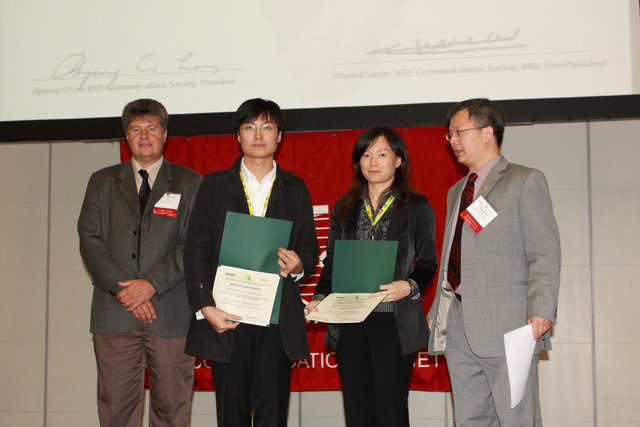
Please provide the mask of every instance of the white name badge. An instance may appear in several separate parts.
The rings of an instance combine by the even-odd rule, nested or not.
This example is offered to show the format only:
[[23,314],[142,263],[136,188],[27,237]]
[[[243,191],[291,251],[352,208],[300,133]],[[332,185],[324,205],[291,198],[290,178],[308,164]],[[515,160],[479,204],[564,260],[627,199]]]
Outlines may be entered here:
[[153,212],[154,214],[168,216],[172,217],[176,217],[180,201],[181,195],[173,193],[165,193],[161,199],[155,204]]
[[480,196],[464,211],[460,215],[469,226],[477,233],[483,229],[493,220],[498,216],[498,213],[483,196]]

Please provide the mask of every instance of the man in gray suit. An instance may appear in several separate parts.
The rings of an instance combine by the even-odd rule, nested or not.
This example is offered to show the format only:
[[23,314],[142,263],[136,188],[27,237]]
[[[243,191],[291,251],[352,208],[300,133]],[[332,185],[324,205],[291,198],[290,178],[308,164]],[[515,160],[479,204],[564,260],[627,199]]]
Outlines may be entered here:
[[[488,99],[472,99],[456,104],[449,113],[449,131],[447,138],[459,162],[469,167],[469,174],[451,188],[448,195],[447,214],[438,287],[435,300],[428,315],[431,332],[429,351],[431,355],[446,354],[451,380],[457,426],[528,426],[541,425],[538,391],[537,353],[551,349],[548,330],[556,321],[557,304],[560,276],[560,241],[546,179],[540,171],[509,162],[499,154],[504,130],[504,117],[499,107]],[[532,326],[533,337],[537,342],[524,399],[512,410],[503,335],[528,323]],[[482,229],[473,229],[460,215],[471,201],[488,202],[498,214]]]
[[127,139],[133,158],[128,162],[102,169],[91,176],[78,222],[81,255],[93,279],[94,287],[90,329],[93,334],[98,376],[98,408],[100,425],[116,427],[140,426],[143,399],[145,359],[149,369],[150,407],[150,426],[188,426],[194,369],[194,358],[185,354],[184,349],[190,316],[183,270],[183,246],[191,211],[202,177],[189,168],[169,163],[161,155],[167,136],[168,114],[163,105],[149,98],[130,102],[124,109],[122,119]]

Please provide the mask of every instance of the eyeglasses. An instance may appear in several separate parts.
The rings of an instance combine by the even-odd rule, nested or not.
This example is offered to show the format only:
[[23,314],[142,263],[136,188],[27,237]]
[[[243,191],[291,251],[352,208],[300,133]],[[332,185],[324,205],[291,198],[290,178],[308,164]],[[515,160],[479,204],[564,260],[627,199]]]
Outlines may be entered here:
[[454,136],[461,137],[463,132],[470,130],[482,129],[485,127],[475,127],[473,128],[463,129],[459,129],[455,131],[449,133],[445,135],[446,140],[450,142],[453,138]]
[[247,125],[239,128],[242,130],[249,133],[255,133],[258,129],[262,132],[269,133],[269,132],[273,132],[277,130],[277,126],[276,126],[269,124],[265,124],[260,126],[252,125]]

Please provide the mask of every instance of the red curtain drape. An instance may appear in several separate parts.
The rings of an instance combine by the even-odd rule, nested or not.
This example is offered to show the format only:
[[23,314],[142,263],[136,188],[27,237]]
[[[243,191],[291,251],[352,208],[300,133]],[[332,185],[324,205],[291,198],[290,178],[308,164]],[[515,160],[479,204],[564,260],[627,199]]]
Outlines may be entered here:
[[[354,142],[363,130],[329,132],[285,133],[275,158],[283,169],[293,171],[304,180],[312,195],[317,232],[322,260],[327,240],[330,214],[336,199],[346,191],[352,174],[351,153]],[[444,137],[448,130],[444,127],[415,127],[411,128],[396,128],[406,142],[410,157],[413,185],[421,192],[427,195],[435,211],[436,219],[436,245],[440,259],[448,189],[466,174],[466,170],[459,166]],[[204,175],[209,171],[228,168],[241,153],[236,137],[232,135],[217,136],[170,137],[165,145],[164,154],[167,160],[190,167]],[[312,356],[309,360],[293,362],[292,391],[321,390],[337,390],[341,389],[334,352],[323,344],[325,325],[311,324],[307,327]],[[445,358],[428,356],[426,348],[418,353],[412,376],[411,390],[450,390]],[[196,371],[195,390],[213,390],[210,362],[196,359]],[[313,274],[300,289],[303,298],[310,300],[321,269],[319,265]],[[424,295],[424,309],[428,312],[435,295],[435,279]],[[121,158],[123,162],[130,159],[131,154],[126,141],[121,141]]]

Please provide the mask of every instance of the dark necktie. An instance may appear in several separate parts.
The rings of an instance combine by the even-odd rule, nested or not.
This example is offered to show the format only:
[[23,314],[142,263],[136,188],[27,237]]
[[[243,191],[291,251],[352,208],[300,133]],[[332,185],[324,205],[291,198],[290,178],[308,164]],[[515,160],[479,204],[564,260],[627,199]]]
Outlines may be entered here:
[[461,232],[464,221],[459,215],[472,203],[474,196],[474,184],[477,177],[476,173],[472,173],[469,178],[464,188],[461,198],[454,236],[451,247],[447,271],[447,279],[451,287],[455,290],[457,289],[461,282],[460,276],[461,244]]
[[139,194],[140,216],[142,217],[145,208],[150,194],[151,190],[148,180],[149,175],[147,171],[143,169],[138,171],[142,178],[142,183],[139,190]]

